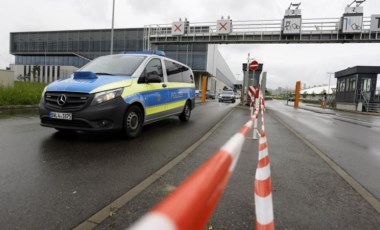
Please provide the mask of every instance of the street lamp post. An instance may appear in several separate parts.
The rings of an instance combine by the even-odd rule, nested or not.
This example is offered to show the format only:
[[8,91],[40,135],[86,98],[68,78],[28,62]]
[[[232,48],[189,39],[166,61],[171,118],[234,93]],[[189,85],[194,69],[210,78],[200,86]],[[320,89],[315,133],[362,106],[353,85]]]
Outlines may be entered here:
[[327,94],[331,93],[330,92],[330,87],[331,75],[336,73],[331,72],[327,72],[328,75],[329,73],[329,81],[328,86],[328,90]]
[[113,4],[112,15],[112,21],[111,36],[110,54],[112,55],[113,53],[113,48],[114,32],[114,16],[115,4],[115,0],[113,0]]

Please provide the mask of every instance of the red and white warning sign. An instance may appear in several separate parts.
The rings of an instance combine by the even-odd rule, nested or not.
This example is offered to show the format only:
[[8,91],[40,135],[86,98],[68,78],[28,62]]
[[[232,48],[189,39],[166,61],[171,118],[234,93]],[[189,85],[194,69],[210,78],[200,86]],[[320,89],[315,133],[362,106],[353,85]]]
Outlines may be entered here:
[[185,22],[181,21],[177,21],[179,22],[173,22],[172,25],[171,34],[174,35],[184,35],[185,31]]
[[254,98],[258,98],[259,96],[259,88],[255,86],[250,86],[248,89],[248,93],[251,98],[252,102],[254,99]]
[[217,33],[220,34],[228,34],[232,32],[232,23],[230,19],[220,19],[222,20],[217,20],[217,24],[216,25],[217,29]]

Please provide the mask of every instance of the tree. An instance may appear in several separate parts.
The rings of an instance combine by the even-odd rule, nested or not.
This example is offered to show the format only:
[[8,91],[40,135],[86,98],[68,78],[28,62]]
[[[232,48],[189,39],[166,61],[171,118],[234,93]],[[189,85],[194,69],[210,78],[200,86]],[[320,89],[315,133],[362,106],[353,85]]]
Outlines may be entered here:
[[304,91],[304,93],[302,95],[304,99],[306,99],[308,94],[307,95],[307,91]]
[[40,66],[34,65],[36,66],[33,66],[32,70],[32,74],[33,78],[36,78],[36,74],[39,75],[40,73]]

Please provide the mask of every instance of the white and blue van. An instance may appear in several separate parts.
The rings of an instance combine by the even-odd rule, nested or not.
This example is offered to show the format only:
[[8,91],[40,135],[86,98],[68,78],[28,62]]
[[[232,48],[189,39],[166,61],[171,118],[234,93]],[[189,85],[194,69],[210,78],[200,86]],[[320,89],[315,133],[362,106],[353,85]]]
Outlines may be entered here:
[[124,130],[128,137],[136,137],[141,133],[143,125],[174,115],[178,116],[180,120],[185,122],[190,119],[191,111],[195,105],[195,92],[194,75],[190,67],[171,59],[165,57],[162,51],[154,52],[140,52],[103,56],[92,61],[73,74],[70,78],[56,81],[48,85],[43,92],[39,107],[41,126],[51,127],[64,131],[70,130],[93,131]]

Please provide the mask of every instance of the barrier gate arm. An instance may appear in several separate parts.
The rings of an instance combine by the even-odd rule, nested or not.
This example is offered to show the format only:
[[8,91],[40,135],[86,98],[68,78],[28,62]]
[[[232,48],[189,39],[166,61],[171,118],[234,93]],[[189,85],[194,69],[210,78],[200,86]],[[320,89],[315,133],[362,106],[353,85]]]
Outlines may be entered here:
[[226,186],[238,160],[244,142],[258,115],[259,109],[257,106],[254,114],[250,118],[248,122],[233,136],[208,160],[201,166],[189,177],[171,194],[144,216],[129,229],[134,230],[145,230],[149,229],[164,230],[175,230],[179,229],[184,230],[204,229]]

